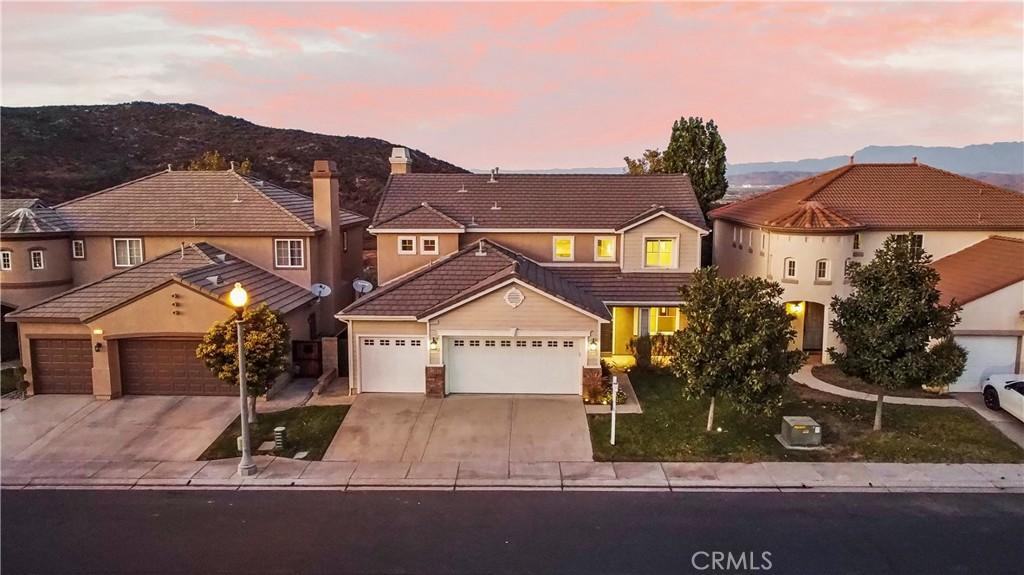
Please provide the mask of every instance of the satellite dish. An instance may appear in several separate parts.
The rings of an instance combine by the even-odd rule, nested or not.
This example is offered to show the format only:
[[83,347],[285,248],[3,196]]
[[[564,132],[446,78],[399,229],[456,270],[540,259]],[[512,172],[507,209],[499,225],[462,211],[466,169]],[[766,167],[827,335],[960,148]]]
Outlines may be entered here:
[[322,298],[330,295],[332,291],[330,286],[320,283],[314,283],[311,287],[312,294],[318,298]]
[[366,280],[357,279],[352,282],[353,288],[357,294],[362,295],[368,293],[374,289],[374,287],[372,283]]

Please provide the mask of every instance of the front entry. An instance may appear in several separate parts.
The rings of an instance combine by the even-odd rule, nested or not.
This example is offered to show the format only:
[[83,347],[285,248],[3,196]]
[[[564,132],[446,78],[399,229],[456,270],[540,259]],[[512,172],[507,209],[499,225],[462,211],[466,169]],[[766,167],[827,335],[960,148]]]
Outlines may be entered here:
[[465,337],[445,337],[444,361],[448,393],[527,394],[565,394],[580,395],[582,386],[582,367],[584,363],[585,343],[584,338],[546,338],[482,337],[469,336]]
[[821,352],[823,347],[824,318],[825,314],[824,305],[813,302],[806,302],[806,308],[804,320],[803,341],[803,350]]

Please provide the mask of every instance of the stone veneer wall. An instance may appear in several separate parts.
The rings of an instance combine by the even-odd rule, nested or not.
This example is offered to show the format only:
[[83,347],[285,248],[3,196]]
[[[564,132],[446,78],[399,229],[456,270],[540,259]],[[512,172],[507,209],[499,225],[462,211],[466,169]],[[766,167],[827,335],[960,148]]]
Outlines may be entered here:
[[427,397],[435,397],[440,398],[445,396],[445,368],[442,364],[441,366],[427,366],[425,369],[426,388],[425,392]]

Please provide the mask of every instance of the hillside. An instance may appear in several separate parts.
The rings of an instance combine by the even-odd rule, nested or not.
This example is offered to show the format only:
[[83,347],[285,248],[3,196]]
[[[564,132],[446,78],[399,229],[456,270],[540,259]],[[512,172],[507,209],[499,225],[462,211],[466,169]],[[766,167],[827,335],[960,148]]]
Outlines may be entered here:
[[[135,102],[115,105],[0,108],[0,175],[0,189],[5,197],[39,197],[54,204],[165,169],[168,163],[180,169],[207,150],[217,150],[228,159],[241,160],[248,158],[253,162],[253,174],[294,190],[310,192],[309,172],[315,159],[333,159],[339,166],[344,207],[371,215],[390,171],[388,159],[393,144],[380,139],[317,134],[298,130],[268,128],[234,117],[222,115],[200,105]],[[413,149],[414,164],[416,172],[464,172],[460,168]]]

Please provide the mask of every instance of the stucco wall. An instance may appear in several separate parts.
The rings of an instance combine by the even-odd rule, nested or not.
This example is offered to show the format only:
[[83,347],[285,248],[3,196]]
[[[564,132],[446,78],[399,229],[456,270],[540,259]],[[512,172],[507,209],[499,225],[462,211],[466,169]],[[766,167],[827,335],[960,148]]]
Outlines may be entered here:
[[[42,239],[38,238],[25,238],[7,235],[0,242],[0,250],[11,251],[12,269],[8,271],[0,271],[0,280],[3,290],[2,299],[4,304],[19,307],[36,302],[66,290],[72,287],[71,250],[71,240],[66,237]],[[31,270],[30,252],[37,249],[43,252],[44,269]]]
[[[701,237],[699,232],[693,228],[664,216],[661,216],[629,230],[622,234],[622,270],[629,272],[691,272],[700,267],[701,245]],[[644,243],[644,236],[678,237],[677,246],[677,269],[653,269],[644,267],[645,250]]]
[[88,327],[82,324],[40,323],[31,323],[19,322],[19,342],[23,366],[26,370],[25,379],[30,385],[28,390],[30,394],[34,393],[31,383],[33,382],[30,340],[37,337],[50,338],[75,338],[90,337],[90,331]]
[[618,259],[620,236],[614,233],[599,234],[587,233],[577,233],[569,230],[563,233],[470,233],[464,234],[463,247],[484,237],[539,262],[553,262],[554,236],[569,236],[574,238],[574,256],[571,263],[595,264],[595,237],[611,237],[615,239],[616,245],[616,256],[614,260],[603,260],[596,262],[603,264],[616,263]]
[[866,231],[861,234],[864,258],[870,259],[881,246],[886,238],[893,234],[907,233],[911,231],[922,236],[922,248],[936,260],[958,251],[983,240],[993,235],[999,235],[1018,238],[1024,238],[1024,231],[940,231],[918,230],[896,230],[892,231]]
[[964,304],[961,313],[961,323],[954,329],[958,331],[1024,331],[1024,318],[1019,314],[1024,308],[1024,280],[1003,288],[976,300]]
[[[377,270],[378,282],[382,284],[402,275],[419,268],[456,251],[459,249],[459,234],[451,233],[393,234],[382,233],[377,235]],[[412,236],[416,238],[416,254],[403,255],[398,253],[398,236]],[[420,253],[420,237],[438,237],[438,255],[424,255]]]

